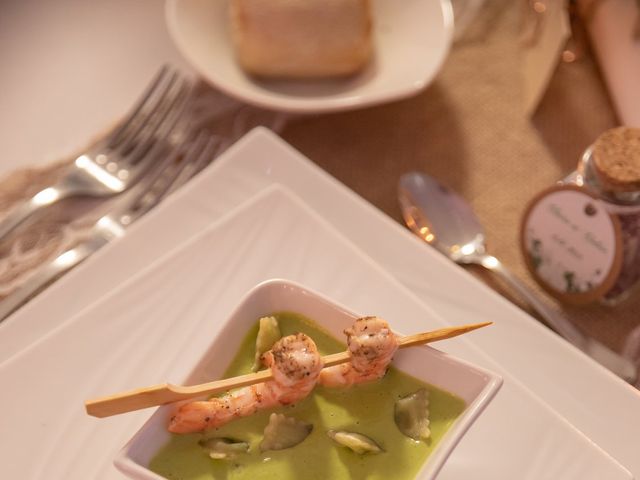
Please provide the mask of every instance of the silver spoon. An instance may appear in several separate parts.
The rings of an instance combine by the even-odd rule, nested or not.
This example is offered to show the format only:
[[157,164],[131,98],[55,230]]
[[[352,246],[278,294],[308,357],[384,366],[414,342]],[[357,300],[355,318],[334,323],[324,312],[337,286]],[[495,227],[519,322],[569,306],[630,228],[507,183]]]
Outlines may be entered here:
[[399,183],[399,200],[404,220],[414,233],[458,264],[474,264],[479,265],[495,273],[507,284],[511,287],[538,312],[546,324],[582,351],[626,381],[632,383],[636,381],[638,374],[634,364],[596,340],[584,334],[566,318],[558,315],[544,303],[516,277],[495,257],[486,253],[484,230],[473,211],[463,198],[428,175],[412,171],[402,176]]

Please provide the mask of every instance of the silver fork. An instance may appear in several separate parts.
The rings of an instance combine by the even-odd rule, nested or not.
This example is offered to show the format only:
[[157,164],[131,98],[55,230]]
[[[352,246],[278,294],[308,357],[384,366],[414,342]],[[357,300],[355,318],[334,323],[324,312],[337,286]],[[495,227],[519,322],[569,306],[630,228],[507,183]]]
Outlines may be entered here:
[[78,157],[67,168],[62,177],[57,183],[42,190],[10,211],[0,223],[0,239],[2,239],[37,211],[64,198],[78,195],[104,197],[120,193],[131,187],[152,167],[157,139],[167,138],[175,127],[186,106],[191,88],[190,82],[180,77],[176,71],[164,65],[155,76],[128,115],[112,133]]
[[55,280],[79,264],[92,254],[110,242],[124,236],[126,228],[154,207],[175,190],[181,186],[203,169],[214,157],[222,145],[218,138],[201,133],[169,151],[149,174],[119,200],[113,211],[97,220],[92,227],[86,240],[75,247],[63,252],[37,271],[26,283],[19,287],[0,302],[0,322]]

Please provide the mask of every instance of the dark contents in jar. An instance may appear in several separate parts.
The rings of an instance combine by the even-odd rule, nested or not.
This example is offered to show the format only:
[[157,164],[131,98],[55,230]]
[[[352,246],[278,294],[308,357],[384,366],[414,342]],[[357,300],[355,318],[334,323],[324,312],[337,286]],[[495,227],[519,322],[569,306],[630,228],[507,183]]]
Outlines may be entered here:
[[628,296],[631,289],[640,282],[640,129],[625,127],[619,127],[604,132],[583,156],[581,168],[585,186],[600,197],[608,206],[608,210],[616,216],[620,222],[622,238],[622,267],[614,285],[606,294],[603,300],[607,303],[614,304]]
[[630,290],[640,279],[640,213],[632,214],[617,215],[620,222],[622,235],[623,249],[623,261],[621,270],[615,284],[605,295],[605,299],[612,299],[620,297]]

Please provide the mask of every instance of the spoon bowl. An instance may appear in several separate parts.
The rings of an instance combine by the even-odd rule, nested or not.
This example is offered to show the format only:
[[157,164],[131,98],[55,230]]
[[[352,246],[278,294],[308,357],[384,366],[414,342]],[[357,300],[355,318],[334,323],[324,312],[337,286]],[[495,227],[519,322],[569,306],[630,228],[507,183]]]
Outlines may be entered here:
[[465,263],[467,255],[476,254],[481,255],[485,253],[485,234],[482,226],[469,204],[452,190],[427,175],[415,172],[402,175],[399,185],[399,201],[405,222],[414,233],[446,255]]

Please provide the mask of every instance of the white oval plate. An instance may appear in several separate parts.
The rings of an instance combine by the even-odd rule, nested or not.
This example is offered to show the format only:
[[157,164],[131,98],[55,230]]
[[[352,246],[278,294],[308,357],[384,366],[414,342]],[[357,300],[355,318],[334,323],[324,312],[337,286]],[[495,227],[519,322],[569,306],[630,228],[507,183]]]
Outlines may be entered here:
[[375,56],[369,66],[358,75],[344,79],[330,80],[260,80],[246,74],[236,62],[228,28],[227,14],[228,0],[166,0],[166,18],[170,34],[187,61],[212,85],[229,95],[250,104],[274,110],[312,113],[353,109],[404,98],[417,93],[426,87],[439,70],[449,50],[453,33],[453,15],[450,0],[402,0],[401,5],[395,0],[372,0],[374,23]]

